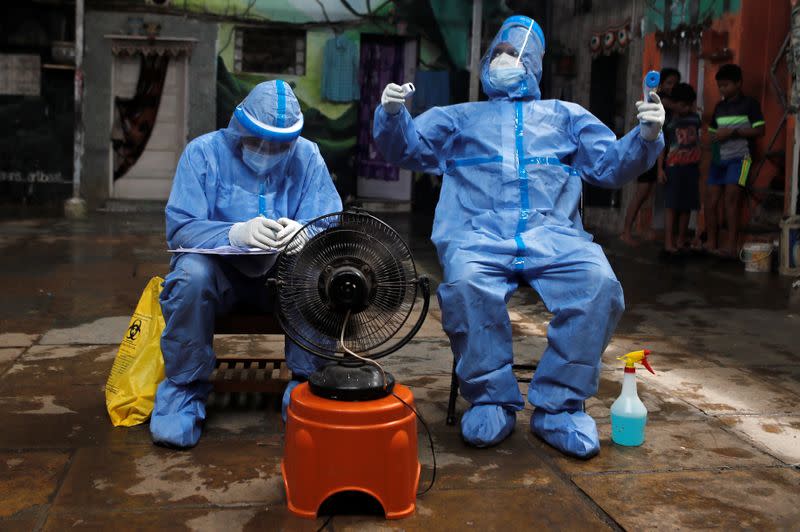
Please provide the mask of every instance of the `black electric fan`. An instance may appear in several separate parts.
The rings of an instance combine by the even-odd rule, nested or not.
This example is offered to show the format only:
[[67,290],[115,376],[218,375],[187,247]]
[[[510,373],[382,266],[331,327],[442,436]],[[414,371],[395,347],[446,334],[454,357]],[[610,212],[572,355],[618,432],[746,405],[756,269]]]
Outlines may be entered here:
[[[390,226],[364,211],[350,210],[320,217],[309,222],[288,243],[278,262],[276,278],[271,280],[277,291],[277,316],[286,334],[299,345],[315,355],[333,361],[309,377],[310,390],[317,396],[344,401],[363,401],[381,398],[392,393],[395,378],[374,361],[400,349],[419,331],[428,311],[430,295],[428,278],[418,275],[408,246]],[[413,326],[407,323],[420,293],[424,302]]]

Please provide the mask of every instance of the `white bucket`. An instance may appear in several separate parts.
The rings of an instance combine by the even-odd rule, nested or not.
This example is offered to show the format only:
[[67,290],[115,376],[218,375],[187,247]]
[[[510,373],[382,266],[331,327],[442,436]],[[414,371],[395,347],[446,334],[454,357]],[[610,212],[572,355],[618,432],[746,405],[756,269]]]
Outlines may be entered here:
[[769,272],[771,269],[771,256],[773,249],[772,244],[766,243],[745,243],[740,253],[740,258],[745,264],[745,271],[752,272]]
[[782,233],[781,238],[781,242],[780,273],[784,275],[800,275],[800,216],[795,216],[786,219],[781,222]]

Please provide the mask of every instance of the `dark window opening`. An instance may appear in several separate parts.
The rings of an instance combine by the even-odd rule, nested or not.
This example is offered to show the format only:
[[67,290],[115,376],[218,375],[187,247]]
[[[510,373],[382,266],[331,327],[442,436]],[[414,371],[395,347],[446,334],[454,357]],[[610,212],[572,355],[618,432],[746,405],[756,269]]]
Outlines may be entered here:
[[236,28],[236,44],[234,62],[236,72],[271,74],[305,75],[306,55],[306,32],[302,30],[267,28],[248,28]]

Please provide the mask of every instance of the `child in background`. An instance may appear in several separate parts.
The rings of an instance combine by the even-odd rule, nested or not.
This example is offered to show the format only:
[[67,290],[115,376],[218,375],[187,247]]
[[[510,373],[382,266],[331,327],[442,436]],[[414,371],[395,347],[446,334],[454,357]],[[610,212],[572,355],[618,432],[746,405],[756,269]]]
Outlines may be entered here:
[[[699,209],[699,184],[701,149],[699,142],[699,135],[702,124],[700,117],[693,111],[696,94],[690,84],[680,83],[672,91],[673,111],[671,120],[665,128],[666,151],[659,157],[658,170],[660,183],[665,184],[665,252],[672,254],[687,248],[689,243],[688,236],[688,228],[691,211]],[[678,227],[676,240],[674,229],[676,222]]]
[[[652,168],[638,177],[637,182],[636,194],[629,204],[627,210],[624,225],[624,229],[620,237],[624,242],[632,246],[638,245],[632,234],[633,225],[637,215],[643,205],[652,194],[658,174],[657,167],[653,166]],[[673,68],[663,68],[660,73],[660,84],[657,91],[667,114],[665,123],[669,123],[674,105],[671,95],[673,89],[681,80],[680,72]]]
[[[712,144],[712,161],[709,172],[705,213],[707,229],[707,249],[711,252],[724,257],[737,257],[739,205],[742,193],[740,188],[745,185],[750,165],[753,139],[764,135],[764,119],[757,101],[741,93],[742,71],[738,65],[726,64],[721,67],[716,75],[716,80],[722,99],[716,106],[709,128]],[[728,231],[725,246],[719,246],[718,235],[719,224],[718,207],[723,197],[724,215]]]

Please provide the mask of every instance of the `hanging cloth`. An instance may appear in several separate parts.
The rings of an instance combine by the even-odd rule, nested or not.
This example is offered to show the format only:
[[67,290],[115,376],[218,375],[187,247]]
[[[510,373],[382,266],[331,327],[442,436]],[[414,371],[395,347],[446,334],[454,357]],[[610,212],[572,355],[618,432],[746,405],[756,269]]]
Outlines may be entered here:
[[327,41],[324,48],[321,95],[323,99],[333,102],[349,102],[359,99],[358,68],[359,58],[356,44],[341,33]]
[[169,58],[169,54],[157,55],[142,54],[136,92],[132,98],[115,97],[115,123],[112,135],[112,144],[114,152],[114,180],[120,179],[135,164],[145,149],[155,124],[165,81]]
[[402,78],[404,70],[404,44],[396,40],[378,40],[362,40],[360,55],[360,63],[363,67],[360,72],[360,90],[363,97],[360,102],[358,112],[357,161],[357,175],[364,178],[398,182],[399,178],[398,167],[385,161],[377,149],[373,136],[373,121],[376,107],[380,105],[381,95],[385,86]]

